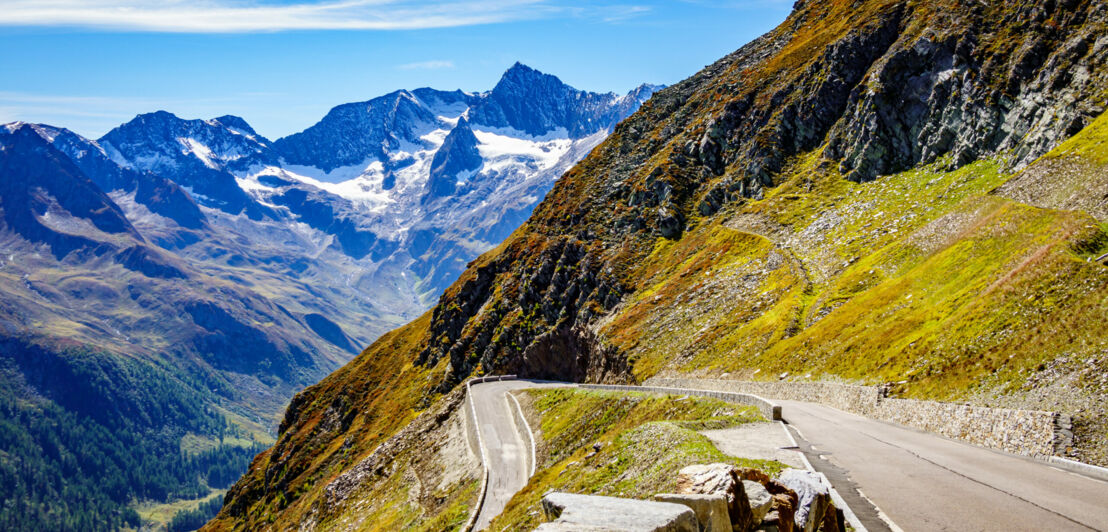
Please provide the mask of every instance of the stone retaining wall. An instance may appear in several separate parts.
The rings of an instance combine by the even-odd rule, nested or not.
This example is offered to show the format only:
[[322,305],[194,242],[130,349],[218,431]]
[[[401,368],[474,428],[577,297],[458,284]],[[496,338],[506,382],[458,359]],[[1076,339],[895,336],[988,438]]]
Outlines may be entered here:
[[758,408],[766,419],[773,421],[781,419],[781,407],[776,404],[761,397],[747,393],[737,393],[733,391],[708,390],[697,387],[658,386],[636,386],[593,384],[579,384],[580,388],[602,390],[642,392],[671,393],[710,397],[732,403],[754,406]]
[[678,388],[691,388],[727,392],[756,394],[766,398],[803,401],[822,404],[867,417],[899,424],[957,439],[981,446],[1023,455],[1043,457],[1062,454],[1067,446],[1073,445],[1069,416],[1051,412],[992,408],[942,402],[887,398],[883,387],[849,385],[824,382],[758,382],[722,380],[653,378],[646,381],[647,386]]

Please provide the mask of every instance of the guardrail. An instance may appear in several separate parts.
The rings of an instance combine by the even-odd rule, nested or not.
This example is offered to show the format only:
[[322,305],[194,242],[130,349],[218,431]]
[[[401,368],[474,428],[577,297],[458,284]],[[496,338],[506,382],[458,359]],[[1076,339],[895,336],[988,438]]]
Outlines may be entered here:
[[699,389],[652,386],[640,386],[593,384],[580,384],[579,387],[587,389],[663,393],[668,394],[691,395],[709,397],[719,399],[727,402],[757,407],[768,420],[777,421],[782,419],[781,406],[773,402],[756,395],[750,394]]

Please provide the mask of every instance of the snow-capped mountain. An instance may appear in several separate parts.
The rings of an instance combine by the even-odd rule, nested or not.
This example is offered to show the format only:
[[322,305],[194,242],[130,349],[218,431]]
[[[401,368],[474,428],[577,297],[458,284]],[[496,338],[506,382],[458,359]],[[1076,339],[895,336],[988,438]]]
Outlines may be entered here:
[[364,102],[339,105],[306,131],[270,142],[237,116],[191,121],[163,111],[140,115],[95,141],[47,124],[14,123],[0,127],[0,258],[0,337],[57,339],[176,368],[228,398],[226,405],[257,423],[273,418],[296,387],[315,381],[383,333],[423,313],[466,264],[516,230],[561,174],[598,144],[622,118],[633,112],[656,88],[645,85],[626,95],[587,93],[565,85],[556,78],[517,64],[488,93],[406,89]]
[[412,318],[477,255],[496,244],[522,222],[562,172],[590,151],[623,118],[638,108],[657,88],[646,84],[623,96],[579,91],[552,76],[516,63],[490,92],[474,93],[428,89],[401,90],[367,101],[336,106],[318,123],[303,131],[272,142],[257,134],[242,118],[226,116],[210,120],[183,120],[165,112],[141,115],[98,140],[105,154],[124,168],[162,175],[182,185],[215,221],[275,248],[317,257],[326,252],[344,255],[327,260],[348,265],[348,283],[378,292],[381,285],[400,287],[402,306],[390,308]]
[[[647,85],[626,96],[582,92],[524,66],[515,65],[492,91],[481,93],[416,89],[337,107],[306,131],[271,142],[236,116],[191,121],[163,111],[140,115],[94,141],[60,127],[19,122],[0,127],[0,390],[33,399],[34,419],[75,419],[94,414],[97,425],[79,425],[90,435],[99,427],[133,427],[123,433],[160,446],[140,448],[147,471],[159,468],[147,459],[179,463],[181,449],[215,446],[226,459],[246,459],[255,448],[231,449],[272,435],[292,395],[337,369],[383,333],[421,315],[470,261],[515,230],[566,169],[586,154],[654,90]],[[93,442],[114,453],[122,439]]]

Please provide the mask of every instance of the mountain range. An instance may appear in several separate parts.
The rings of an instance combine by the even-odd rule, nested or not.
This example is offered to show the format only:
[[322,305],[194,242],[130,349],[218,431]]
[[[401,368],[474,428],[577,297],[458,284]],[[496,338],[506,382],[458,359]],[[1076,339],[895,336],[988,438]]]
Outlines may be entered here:
[[[799,1],[782,25],[675,85],[660,91],[561,178],[520,228],[467,267],[430,312],[385,335],[345,366],[292,399],[275,445],[257,457],[206,530],[387,528],[431,531],[461,526],[480,497],[482,470],[464,444],[466,378],[492,374],[586,382],[640,382],[655,376],[726,379],[881,384],[891,396],[1072,413],[1074,443],[1065,456],[1090,463],[1108,464],[1107,379],[1108,245],[1104,143],[1108,136],[1108,11],[1096,0],[962,2],[953,0]],[[583,440],[572,456],[539,446],[539,465],[522,495],[572,488],[576,472],[624,471],[620,462],[581,464],[607,445],[636,448],[637,442]],[[542,512],[520,494],[490,526],[495,530],[531,529]],[[562,418],[549,422],[582,439],[591,420]],[[636,491],[642,478],[616,475],[613,496]],[[464,149],[472,141],[462,134],[454,141]],[[655,476],[673,473],[642,466]]]
[[[135,415],[147,422],[127,426],[135,434],[159,432],[162,446],[215,453],[229,445],[253,453],[252,441],[267,442],[291,394],[339,367],[382,333],[424,312],[470,261],[512,233],[563,172],[603,140],[615,125],[650,97],[655,87],[645,85],[624,96],[583,92],[522,64],[515,64],[488,93],[404,89],[368,101],[340,105],[307,130],[275,141],[260,136],[240,117],[188,120],[163,111],[140,115],[95,140],[46,124],[11,123],[0,127],[0,242],[0,334],[7,347],[0,362],[14,413],[28,400],[56,416],[76,416],[74,423],[85,423],[85,405],[112,405],[123,392],[136,401]],[[20,487],[11,494],[34,508],[69,479],[54,478],[49,488],[33,490],[15,469],[2,471]],[[200,421],[152,413],[165,397],[190,397]],[[69,382],[91,364],[100,385],[86,388]],[[111,494],[119,505],[135,499],[174,497],[125,492]],[[49,437],[45,428],[16,423],[30,437]],[[113,528],[119,521],[89,517],[92,528]],[[72,512],[101,516],[102,501]],[[67,528],[68,524],[43,517],[43,526]],[[99,425],[117,426],[111,417],[92,420]],[[65,454],[66,444],[43,443]],[[177,460],[176,450],[159,459]]]

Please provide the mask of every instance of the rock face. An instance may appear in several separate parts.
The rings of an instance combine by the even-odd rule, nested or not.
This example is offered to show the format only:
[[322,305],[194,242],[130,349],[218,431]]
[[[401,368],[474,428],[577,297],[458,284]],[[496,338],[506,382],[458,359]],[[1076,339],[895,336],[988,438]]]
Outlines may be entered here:
[[239,117],[225,117],[231,124],[224,124],[218,120],[183,120],[165,111],[141,115],[109,132],[97,142],[115,162],[124,168],[155,173],[192,190],[192,197],[204,205],[231,214],[245,213],[253,220],[274,216],[270,209],[256,202],[236,183],[233,170],[269,160],[273,157],[268,150],[268,140],[254,134],[252,129],[235,127],[246,123]]
[[478,149],[479,142],[471,130],[465,117],[458,118],[458,123],[447,136],[438,150],[432,160],[424,202],[437,198],[451,195],[455,193],[459,175],[464,172],[477,170],[483,162]]
[[108,197],[62,153],[49,144],[29,125],[22,124],[0,131],[0,156],[0,208],[5,226],[30,241],[46,243],[56,258],[61,260],[71,252],[79,250],[102,252],[112,248],[103,243],[104,235],[120,235],[125,238],[141,240],[140,236],[118,206]]
[[554,526],[539,530],[616,530],[628,532],[698,532],[697,517],[692,510],[684,505],[664,502],[643,501],[632,499],[553,492],[543,496],[542,507],[547,518]]
[[[660,86],[642,85],[623,98],[610,94],[598,94],[579,91],[561,82],[558,78],[540,72],[517,62],[503,76],[490,93],[474,106],[471,117],[474,122],[494,127],[510,128],[538,137],[559,129],[565,130],[573,137],[586,135],[596,130],[599,124],[614,123],[631,108],[636,107],[635,100],[643,101]],[[529,102],[538,102],[537,106]]]

